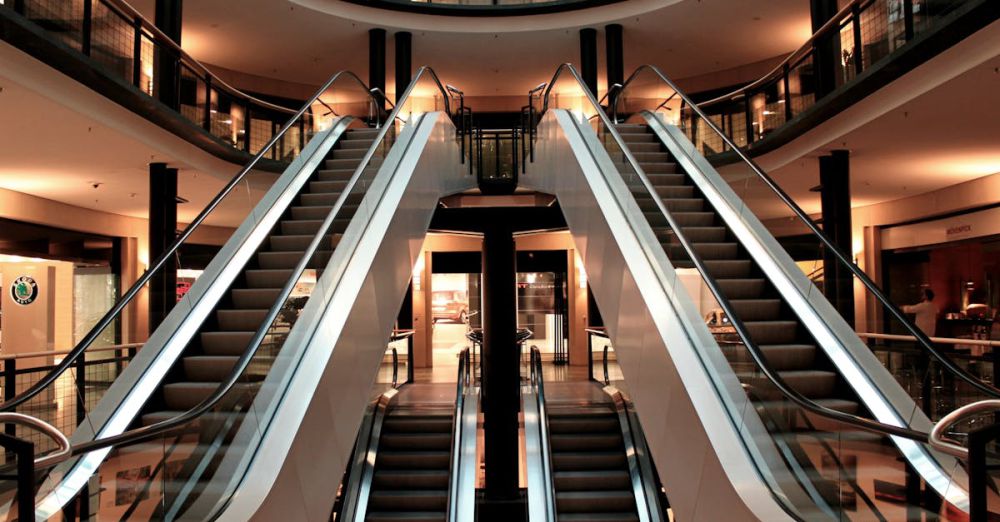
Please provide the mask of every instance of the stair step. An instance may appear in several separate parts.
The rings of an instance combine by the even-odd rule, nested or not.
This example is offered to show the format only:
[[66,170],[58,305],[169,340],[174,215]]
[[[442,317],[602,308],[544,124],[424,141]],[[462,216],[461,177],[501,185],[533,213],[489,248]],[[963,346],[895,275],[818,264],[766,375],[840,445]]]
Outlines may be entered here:
[[[820,370],[798,370],[779,372],[783,380],[791,387],[809,399],[831,399],[835,392],[837,379],[836,373]],[[742,382],[754,385],[758,398],[764,400],[783,400],[784,398],[762,374],[737,372],[737,375]]]
[[[259,252],[257,256],[259,267],[265,269],[291,269],[297,267],[302,259],[304,252]],[[311,256],[305,268],[324,268],[328,263],[332,255],[331,251],[327,250],[325,251],[317,251]]]
[[650,142],[626,142],[628,147],[633,154],[648,152],[660,152],[662,149],[661,144],[654,141]]
[[735,279],[717,278],[717,282],[724,295],[730,300],[759,298],[763,293],[765,286],[765,280],[757,278],[747,279]]
[[422,512],[375,512],[369,511],[366,515],[365,522],[445,522],[446,518],[446,511]]
[[558,517],[559,522],[639,522],[640,519],[636,513],[624,512],[619,513],[560,513]]
[[639,165],[643,172],[648,175],[653,174],[678,174],[680,171],[679,166],[675,163],[666,161],[650,162],[646,162],[639,160]]
[[447,489],[442,490],[374,490],[370,493],[368,509],[376,511],[390,510],[395,511],[438,511],[447,509]]
[[383,432],[404,433],[452,433],[452,420],[451,416],[437,415],[417,415],[413,416],[393,415],[389,415],[385,420],[383,426]]
[[220,331],[255,331],[261,326],[269,309],[252,309],[230,310],[224,309],[215,311]]
[[[332,206],[292,206],[291,211],[293,220],[315,221],[320,224],[328,217],[333,208]],[[334,219],[333,233],[342,232],[346,229],[347,224],[356,211],[359,206],[344,204],[339,210]],[[312,234],[318,233],[319,229],[318,224],[312,230]],[[285,232],[283,227],[283,233],[289,234],[289,232]]]
[[405,451],[386,450],[379,451],[376,462],[376,469],[421,469],[425,470],[432,469],[448,469],[450,462],[450,451]]
[[[352,177],[355,172],[355,169],[325,169],[317,171],[317,176],[318,182],[333,183],[331,186],[333,192],[340,192],[346,189],[348,180]],[[321,192],[329,192],[327,189]]]
[[[739,247],[737,243],[694,243],[692,247],[702,260],[725,259],[731,259],[739,255]],[[681,244],[672,244],[668,243],[662,245],[669,259],[689,259],[690,257],[686,249]]]
[[612,452],[553,452],[552,456],[553,470],[560,471],[601,470],[612,470],[621,469],[628,465],[624,451],[614,451]]
[[655,151],[651,152],[647,151],[639,151],[632,149],[631,151],[634,158],[642,164],[665,163],[669,163],[669,153],[660,151]]
[[741,320],[746,321],[771,320],[779,319],[781,311],[781,299],[732,299],[729,303],[733,306],[734,311]]
[[335,159],[327,159],[324,163],[325,170],[342,169],[356,169],[360,164],[362,158],[358,157],[359,158]]
[[333,150],[332,157],[334,159],[361,159],[367,153],[367,148],[362,148],[337,148]]
[[752,340],[758,345],[793,344],[797,337],[798,324],[796,321],[778,320],[773,320],[769,321],[744,321],[744,324]]
[[[759,349],[763,352],[769,363],[775,370],[782,371],[801,370],[811,368],[815,361],[816,349],[815,345],[801,344],[784,344],[782,345],[758,345]],[[723,350],[731,360],[738,362],[752,361],[751,356],[743,345],[724,345]]]
[[248,286],[251,288],[256,288],[279,289],[284,287],[293,274],[293,270],[289,269],[252,269],[243,271]]
[[240,356],[230,355],[225,356],[203,355],[192,356],[184,357],[183,362],[186,380],[197,382],[208,382],[219,383],[226,379],[230,374]]
[[383,433],[379,441],[379,448],[384,449],[415,450],[439,450],[450,451],[452,433],[447,432],[430,433]]
[[568,491],[607,490],[627,489],[631,487],[631,479],[627,470],[602,470],[600,471],[559,471],[553,473],[553,482],[557,491]]
[[620,449],[624,452],[622,437],[619,433],[608,432],[610,433],[586,434],[588,433],[574,434],[554,434],[550,435],[550,442],[553,451],[562,451],[566,452],[583,451],[611,451]]
[[[192,409],[218,389],[219,383],[215,382],[175,382],[166,384],[161,387],[163,393],[164,401],[168,409],[186,411]],[[234,389],[241,389],[247,392],[256,389],[257,385],[246,383],[239,383],[234,385]]]
[[[683,227],[681,230],[684,236],[689,242],[696,243],[721,243],[725,242],[727,231],[726,227]],[[662,243],[680,244],[675,232],[668,228],[657,228],[656,232]]]
[[567,513],[624,512],[636,510],[634,493],[630,490],[618,490],[616,491],[586,491],[556,492],[556,499],[557,509],[560,514]]
[[202,332],[200,335],[201,346],[204,353],[208,355],[227,356],[238,356],[243,354],[246,350],[255,333],[254,331],[242,331],[238,332],[232,331],[225,332],[218,331],[214,332]]
[[[716,216],[714,212],[671,212],[672,216],[679,227],[685,228],[690,227],[709,227],[714,225]],[[656,213],[645,213],[647,218],[651,220],[651,223],[666,224],[665,218],[658,212]]]
[[549,430],[552,435],[563,434],[598,433],[620,433],[620,426],[617,417],[612,415],[602,416],[558,417],[550,413],[549,418]]
[[383,469],[375,472],[373,479],[373,487],[381,489],[413,490],[426,489],[447,489],[449,484],[449,470],[403,470]]
[[[315,234],[311,235],[305,235],[274,235],[269,238],[270,244],[270,250],[276,252],[305,252],[315,238]],[[324,250],[332,250],[339,242],[342,236],[339,234],[326,234],[325,241],[320,243],[319,249]]]
[[269,309],[277,299],[281,291],[277,288],[239,288],[231,290],[231,296],[235,307],[243,309]]
[[651,184],[656,188],[670,186],[675,187],[686,186],[687,176],[681,173],[663,173],[652,171],[644,171]]

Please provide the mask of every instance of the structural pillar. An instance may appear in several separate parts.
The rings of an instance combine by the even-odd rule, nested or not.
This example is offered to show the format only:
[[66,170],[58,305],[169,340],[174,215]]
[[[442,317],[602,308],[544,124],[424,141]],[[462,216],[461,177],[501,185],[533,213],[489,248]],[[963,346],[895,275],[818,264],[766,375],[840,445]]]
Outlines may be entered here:
[[[839,58],[837,48],[837,43],[833,36],[840,34],[836,30],[828,36],[814,41],[814,54],[813,58],[815,79],[816,100],[832,92],[836,87],[837,63]],[[809,0],[813,35],[838,13],[837,0]]]
[[518,424],[520,373],[518,352],[515,337],[517,325],[516,302],[515,243],[511,229],[501,224],[495,224],[484,229],[482,263],[483,327],[484,337],[482,370],[482,407],[484,414],[485,442],[486,500],[502,502],[518,499]]
[[[848,256],[853,256],[849,158],[849,150],[833,150],[830,155],[820,157],[820,187],[823,229],[827,236]],[[854,325],[853,274],[826,249],[824,253],[824,292],[830,301],[849,324]]]
[[[157,99],[169,107],[179,110],[179,55],[161,46],[156,46],[154,54],[154,94]],[[155,7],[155,26],[179,46],[181,45],[182,23],[182,0],[156,0]]]
[[395,32],[395,95],[397,104],[412,81],[412,34],[409,32]]
[[[168,168],[165,163],[152,163],[149,167],[149,186],[150,190],[148,231],[149,247],[149,258],[151,265],[166,251],[176,238],[177,216],[177,168]],[[149,331],[153,332],[170,311],[176,302],[176,264],[172,258],[149,282]]]
[[598,65],[597,50],[597,29],[589,28],[580,29],[580,41],[581,57],[580,62],[581,66],[580,71],[583,81],[594,96],[597,97],[598,87],[598,80],[597,69]]
[[605,27],[606,49],[607,84],[609,91],[614,84],[620,84],[624,83],[623,32],[623,27],[619,24],[610,24]]
[[369,30],[369,88],[378,88],[384,95],[386,86],[386,30],[379,28],[374,28]]

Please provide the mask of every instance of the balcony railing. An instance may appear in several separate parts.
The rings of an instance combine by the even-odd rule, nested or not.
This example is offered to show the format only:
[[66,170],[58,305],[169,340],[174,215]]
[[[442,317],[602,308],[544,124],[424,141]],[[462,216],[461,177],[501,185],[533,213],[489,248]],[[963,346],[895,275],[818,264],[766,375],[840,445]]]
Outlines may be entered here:
[[513,16],[575,10],[618,2],[623,0],[346,0],[352,3],[380,8],[447,15],[470,16]]
[[[146,96],[157,99],[224,144],[252,155],[259,152],[295,111],[254,97],[232,87],[186,53],[171,39],[125,2],[121,0],[0,0],[0,10],[12,11],[41,30],[53,40],[89,58],[92,66],[115,80],[130,85]],[[321,124],[321,115],[306,114],[299,122],[299,128],[289,130],[277,146],[268,151],[267,159],[284,161],[300,152],[310,131],[307,127]]]
[[[852,0],[804,44],[762,78],[732,93],[699,103],[699,107],[738,147],[754,149],[754,145],[795,119],[811,111],[824,96],[850,84],[867,72],[881,66],[909,45],[951,22],[958,15],[966,12],[975,4],[982,4],[984,0]],[[663,99],[659,109],[680,126],[703,154],[709,155],[726,152],[728,148],[719,135],[707,128],[707,124],[677,97]],[[634,85],[630,91],[641,96],[657,97],[653,86],[646,90]],[[617,107],[618,112],[628,113],[629,100],[621,98]]]

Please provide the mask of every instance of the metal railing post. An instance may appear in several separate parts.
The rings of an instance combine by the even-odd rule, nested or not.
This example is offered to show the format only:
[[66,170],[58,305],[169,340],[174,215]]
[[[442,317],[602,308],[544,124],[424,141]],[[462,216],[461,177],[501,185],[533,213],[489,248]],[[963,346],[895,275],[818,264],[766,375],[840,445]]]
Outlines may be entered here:
[[134,33],[133,44],[133,60],[132,81],[133,85],[141,91],[145,92],[141,84],[142,58],[142,19],[137,17],[133,21],[133,29]]
[[93,0],[83,0],[83,10],[81,30],[81,52],[86,56],[90,56],[92,48],[93,11]]
[[[8,458],[12,455],[16,458],[16,474],[12,476],[2,476],[6,479],[12,478],[16,479],[17,485],[16,495],[18,520],[25,521],[35,520],[34,461],[34,443],[4,433],[0,433],[0,445],[7,450]],[[13,426],[9,422],[7,426]]]
[[[17,395],[16,384],[17,360],[12,358],[4,361],[3,397],[5,402],[12,399]],[[4,432],[8,435],[12,436],[16,435],[16,428],[14,424],[9,423],[5,425]]]
[[78,426],[83,423],[87,415],[86,399],[87,395],[86,370],[86,352],[81,357],[77,358],[74,362],[76,377],[75,375],[76,403],[76,425]]

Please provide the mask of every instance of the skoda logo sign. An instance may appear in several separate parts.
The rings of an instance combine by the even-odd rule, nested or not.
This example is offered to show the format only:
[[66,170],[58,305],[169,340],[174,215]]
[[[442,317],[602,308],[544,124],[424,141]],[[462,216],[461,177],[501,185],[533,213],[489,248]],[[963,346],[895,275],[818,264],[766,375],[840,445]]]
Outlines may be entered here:
[[20,276],[14,280],[11,286],[11,296],[15,303],[21,305],[28,305],[35,301],[38,295],[38,286],[36,281],[30,276]]

